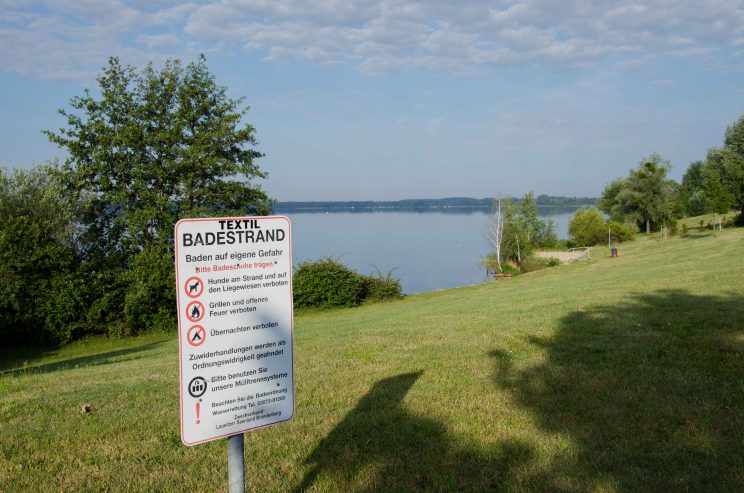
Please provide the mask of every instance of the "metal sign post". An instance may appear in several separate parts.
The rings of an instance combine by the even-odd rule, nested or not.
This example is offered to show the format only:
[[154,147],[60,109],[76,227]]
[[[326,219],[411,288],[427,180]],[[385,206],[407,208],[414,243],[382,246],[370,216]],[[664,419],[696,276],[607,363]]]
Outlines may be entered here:
[[229,493],[245,493],[244,440],[244,434],[241,433],[227,437],[228,469],[228,479]]

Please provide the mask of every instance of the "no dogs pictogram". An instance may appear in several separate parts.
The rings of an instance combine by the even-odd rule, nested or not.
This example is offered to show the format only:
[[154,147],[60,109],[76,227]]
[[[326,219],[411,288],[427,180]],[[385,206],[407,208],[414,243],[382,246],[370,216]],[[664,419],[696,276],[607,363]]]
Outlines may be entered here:
[[202,294],[204,290],[204,286],[203,281],[198,277],[194,276],[187,279],[184,288],[186,295],[192,298],[197,298]]
[[203,304],[198,301],[193,301],[187,305],[186,310],[186,316],[190,322],[197,322],[201,320],[204,315],[204,308]]
[[206,337],[206,331],[203,326],[199,325],[194,325],[188,330],[187,335],[187,342],[192,346],[199,346],[205,341]]

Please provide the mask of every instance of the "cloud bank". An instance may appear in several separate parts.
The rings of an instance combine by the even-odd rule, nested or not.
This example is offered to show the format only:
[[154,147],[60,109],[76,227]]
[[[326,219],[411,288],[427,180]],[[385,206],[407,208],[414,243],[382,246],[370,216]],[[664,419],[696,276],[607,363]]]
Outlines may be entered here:
[[627,70],[658,57],[716,57],[719,61],[741,56],[744,51],[744,1],[674,1],[660,0],[641,3],[534,0],[493,2],[477,1],[432,1],[420,2],[352,0],[305,1],[301,0],[225,0],[194,3],[100,0],[27,2],[23,0],[7,0],[0,15],[0,55],[4,71],[46,77],[74,78],[97,71],[109,55],[119,55],[133,63],[223,49],[240,50],[246,55],[269,61],[289,59],[315,64],[347,64],[364,74],[373,75],[413,69],[464,74],[474,74],[517,64],[564,68],[587,66],[607,59]]

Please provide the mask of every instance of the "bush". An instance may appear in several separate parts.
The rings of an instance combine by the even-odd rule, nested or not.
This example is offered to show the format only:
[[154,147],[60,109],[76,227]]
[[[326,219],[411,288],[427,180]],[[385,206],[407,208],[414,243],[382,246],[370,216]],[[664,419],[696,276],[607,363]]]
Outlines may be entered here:
[[634,236],[633,231],[629,228],[627,224],[617,221],[610,221],[607,226],[611,232],[611,235],[613,242],[620,242],[629,241],[633,240]]
[[488,273],[494,273],[499,272],[499,268],[497,258],[495,253],[492,252],[481,258],[481,263]]
[[534,257],[530,257],[524,261],[524,272],[531,272],[543,269],[560,265],[560,260],[554,258]]
[[293,277],[293,294],[295,307],[350,307],[358,305],[363,301],[365,289],[365,283],[362,277],[347,267],[341,264],[332,258],[328,257],[312,262],[303,262],[298,265]]
[[136,254],[132,260],[132,270],[126,274],[127,287],[124,302],[124,313],[126,322],[125,335],[130,335],[147,331],[158,331],[163,332],[177,330],[176,298],[173,287],[175,283],[174,262],[173,255],[165,245],[153,245]]
[[597,209],[593,207],[587,207],[578,210],[569,222],[568,229],[573,241],[580,246],[590,246],[602,243],[607,240],[607,225],[601,212]]
[[678,233],[679,229],[679,225],[677,220],[675,219],[670,219],[667,226],[669,231],[670,236],[671,235],[675,235]]
[[360,275],[332,258],[328,257],[313,261],[302,262],[297,267],[293,276],[293,285],[294,307],[299,308],[317,307],[322,308],[351,307],[359,305],[365,301],[377,301],[389,298],[398,298],[402,296],[401,291],[400,281],[392,277],[391,272],[384,276],[378,272],[377,276],[366,276]]
[[400,280],[392,277],[392,271],[384,275],[378,270],[375,276],[363,276],[364,290],[364,301],[379,301],[387,299],[402,297],[402,289]]
[[[69,329],[59,326],[54,316],[49,317],[50,310],[65,313],[64,318],[74,317],[79,312],[74,290],[70,290],[69,276],[76,268],[77,264],[74,245],[74,230],[71,205],[63,196],[56,168],[50,167],[40,167],[29,171],[19,170],[10,172],[0,169],[0,334],[5,344],[52,344],[69,339]],[[52,307],[57,301],[61,306]]]

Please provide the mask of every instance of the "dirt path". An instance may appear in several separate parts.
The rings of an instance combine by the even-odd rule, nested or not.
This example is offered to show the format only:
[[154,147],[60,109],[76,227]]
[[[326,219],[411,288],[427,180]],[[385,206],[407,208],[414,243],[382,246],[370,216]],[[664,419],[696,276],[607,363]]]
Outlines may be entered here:
[[557,258],[564,264],[568,264],[578,260],[585,260],[590,258],[590,250],[577,250],[573,251],[542,251],[533,253],[535,256],[543,258]]

